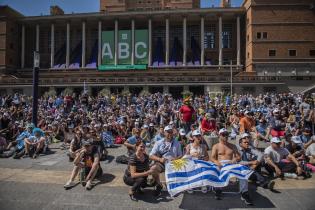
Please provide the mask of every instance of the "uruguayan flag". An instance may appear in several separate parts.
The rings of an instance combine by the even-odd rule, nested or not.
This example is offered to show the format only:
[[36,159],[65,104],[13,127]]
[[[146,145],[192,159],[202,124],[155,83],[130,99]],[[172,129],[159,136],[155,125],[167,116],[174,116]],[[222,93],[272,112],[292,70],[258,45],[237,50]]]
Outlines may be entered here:
[[247,180],[253,172],[249,167],[238,164],[223,164],[222,168],[220,169],[213,163],[200,160],[196,160],[189,158],[184,158],[176,160],[166,163],[166,169],[165,174],[168,191],[171,196],[173,196],[183,191],[195,188],[204,186],[223,187],[228,186],[230,178],[235,177],[239,179],[243,179]]

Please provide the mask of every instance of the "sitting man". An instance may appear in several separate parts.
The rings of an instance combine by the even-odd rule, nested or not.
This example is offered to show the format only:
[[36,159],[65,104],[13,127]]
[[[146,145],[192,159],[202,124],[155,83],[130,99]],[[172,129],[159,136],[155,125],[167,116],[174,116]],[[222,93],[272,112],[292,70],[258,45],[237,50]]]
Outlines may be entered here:
[[93,141],[91,140],[87,140],[89,141],[84,141],[82,144],[84,148],[79,152],[74,161],[74,166],[70,179],[64,186],[65,189],[69,189],[73,187],[78,183],[74,181],[81,168],[83,170],[84,178],[82,181],[82,185],[85,185],[86,190],[91,190],[93,186],[92,187],[92,182],[97,175],[102,177],[102,170],[100,166],[100,156],[98,150],[96,146],[93,146]]
[[[235,145],[228,142],[228,138],[229,134],[227,130],[225,128],[221,128],[219,132],[219,143],[216,144],[212,147],[211,160],[214,163],[219,167],[221,167],[225,164],[235,164],[241,160],[241,157]],[[241,200],[242,200],[248,205],[252,205],[252,202],[249,196],[248,189],[248,181],[246,180],[239,180],[240,186],[241,196]],[[215,191],[215,199],[217,200],[221,200],[221,197],[222,191],[220,188],[216,188]]]
[[164,129],[165,134],[164,132],[165,138],[155,143],[152,150],[150,154],[150,159],[156,162],[154,164],[151,168],[152,172],[153,171],[152,175],[154,179],[157,184],[155,192],[155,196],[159,196],[163,187],[160,181],[159,174],[165,171],[165,165],[166,161],[168,161],[176,159],[181,158],[183,154],[182,153],[181,144],[176,140],[175,139],[173,135],[173,131],[172,127],[168,125]]
[[238,149],[241,156],[241,160],[240,164],[249,166],[254,171],[252,175],[248,178],[251,180],[257,181],[255,182],[260,186],[264,188],[268,188],[272,191],[275,183],[276,182],[272,181],[270,182],[260,174],[261,162],[262,164],[263,158],[263,154],[259,151],[255,149],[250,146],[250,141],[244,134],[240,137],[242,138],[239,140],[239,145]]
[[305,151],[307,157],[309,158],[309,163],[313,164],[314,166],[315,164],[315,135],[313,136],[312,136],[310,141],[309,141],[305,144],[304,145],[304,149],[306,149],[306,153]]
[[31,153],[34,149],[35,151],[33,155],[33,159],[37,158],[37,157],[41,151],[42,152],[44,148],[46,139],[45,140],[44,133],[40,128],[34,128],[33,133],[33,135],[27,138],[25,138],[24,142],[25,148],[25,152],[24,157],[31,156]]
[[128,155],[129,157],[135,153],[136,142],[141,140],[140,135],[140,130],[136,128],[135,127],[132,131],[132,136],[127,139],[124,144],[127,148],[128,152]]
[[[266,161],[265,168],[273,178],[275,172],[277,177],[281,177],[282,178],[284,177],[284,173],[297,173],[297,175],[303,175],[303,171],[299,164],[297,160],[287,149],[280,146],[281,142],[281,140],[277,137],[273,137],[271,140],[271,145],[265,149],[264,153],[265,155],[265,163]],[[282,160],[286,159],[290,160],[290,162],[284,161]]]

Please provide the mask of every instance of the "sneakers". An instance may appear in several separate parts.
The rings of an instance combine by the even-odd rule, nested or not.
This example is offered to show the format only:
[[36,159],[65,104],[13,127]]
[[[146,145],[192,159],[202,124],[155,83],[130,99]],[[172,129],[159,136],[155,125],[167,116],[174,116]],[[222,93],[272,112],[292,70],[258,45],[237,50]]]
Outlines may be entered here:
[[91,190],[93,187],[92,183],[90,182],[92,181],[88,181],[86,184],[85,189],[87,190]]
[[161,195],[161,190],[162,192],[163,186],[160,184],[159,183],[156,187],[154,194],[154,195],[158,197],[159,196]]
[[76,182],[69,180],[64,186],[65,189],[69,189],[75,186],[76,184]]
[[274,183],[274,181],[270,181],[267,186],[268,186],[268,189],[273,190],[274,190],[275,181]]
[[248,205],[253,205],[253,204],[249,196],[248,190],[247,192],[243,192],[241,195],[241,200],[244,201],[245,204]]

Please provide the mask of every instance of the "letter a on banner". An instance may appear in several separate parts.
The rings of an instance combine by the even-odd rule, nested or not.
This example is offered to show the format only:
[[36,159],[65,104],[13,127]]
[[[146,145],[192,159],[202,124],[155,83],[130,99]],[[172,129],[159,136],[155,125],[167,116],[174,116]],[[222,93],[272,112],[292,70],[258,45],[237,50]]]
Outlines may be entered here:
[[102,65],[111,65],[115,64],[114,53],[115,55],[115,44],[114,31],[103,31],[102,34]]

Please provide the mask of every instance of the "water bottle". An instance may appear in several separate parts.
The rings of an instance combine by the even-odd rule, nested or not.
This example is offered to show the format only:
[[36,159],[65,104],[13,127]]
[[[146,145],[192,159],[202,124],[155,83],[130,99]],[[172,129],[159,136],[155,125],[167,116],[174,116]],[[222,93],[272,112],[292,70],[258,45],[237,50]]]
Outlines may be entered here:
[[284,177],[293,179],[297,179],[299,177],[294,173],[284,173]]

